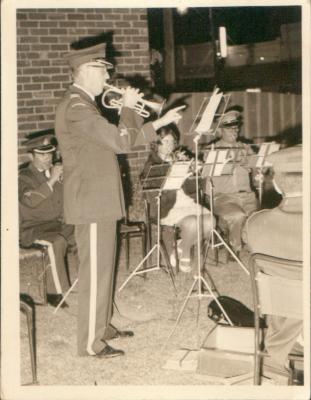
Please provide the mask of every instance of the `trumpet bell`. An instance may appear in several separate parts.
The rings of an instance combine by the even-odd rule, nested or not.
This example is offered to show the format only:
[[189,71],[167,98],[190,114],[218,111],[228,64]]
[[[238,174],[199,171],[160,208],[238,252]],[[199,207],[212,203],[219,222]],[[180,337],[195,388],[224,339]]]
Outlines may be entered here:
[[[107,108],[114,109],[118,109],[119,114],[122,107],[122,97],[124,93],[124,89],[121,89],[107,84],[107,90],[105,90],[102,96],[101,101],[103,106]],[[165,101],[161,103],[154,102],[146,100],[142,98],[135,104],[134,110],[137,114],[144,118],[148,118],[150,116],[150,112],[145,108],[148,108],[153,111],[157,113],[158,117],[161,114]]]
[[164,101],[160,103],[144,100],[142,100],[142,103],[146,106],[152,110],[157,113],[158,117],[161,114],[165,103],[165,99]]

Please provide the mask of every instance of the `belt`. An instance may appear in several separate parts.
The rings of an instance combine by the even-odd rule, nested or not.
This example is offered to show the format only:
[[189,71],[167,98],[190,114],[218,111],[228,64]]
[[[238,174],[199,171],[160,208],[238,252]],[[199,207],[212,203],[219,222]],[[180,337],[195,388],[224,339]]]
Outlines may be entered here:
[[247,193],[247,191],[243,190],[241,190],[237,193]]

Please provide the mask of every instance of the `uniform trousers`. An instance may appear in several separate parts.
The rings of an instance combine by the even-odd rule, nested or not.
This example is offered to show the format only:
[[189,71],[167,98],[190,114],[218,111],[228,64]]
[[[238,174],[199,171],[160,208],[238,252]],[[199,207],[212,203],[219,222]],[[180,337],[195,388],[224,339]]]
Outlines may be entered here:
[[77,323],[78,333],[77,337],[78,355],[83,356],[90,355],[94,355],[100,352],[106,345],[104,341],[112,337],[116,330],[110,324],[112,315],[115,269],[116,241],[116,232],[117,220],[106,220],[95,223],[87,224],[80,224],[75,226],[75,235],[77,246],[79,259],[78,288],[78,319]]
[[[268,315],[267,320],[268,326],[265,338],[265,348],[270,357],[273,364],[280,368],[284,367],[287,360],[288,356],[296,342],[298,337],[302,333],[303,327],[303,321],[300,319],[291,318],[273,315]],[[261,262],[260,266],[266,274],[276,277],[285,278],[290,280],[301,281],[302,279],[302,269],[285,266],[279,267]],[[289,297],[281,299],[286,303],[292,299],[290,289],[287,293]]]
[[47,294],[64,294],[70,287],[67,267],[66,262],[66,256],[68,244],[72,244],[74,227],[72,225],[68,225],[58,222],[53,221],[40,224],[40,225],[26,229],[23,229],[20,236],[21,245],[28,247],[33,243],[38,243],[47,246],[48,256],[49,256],[50,266],[47,270]]
[[267,352],[270,356],[272,361],[278,366],[283,367],[287,359],[288,355],[291,351],[299,335],[301,334],[303,326],[302,325],[302,320],[282,317],[272,316],[268,316],[268,327],[265,339],[265,347]]
[[246,220],[251,213],[257,210],[258,206],[257,200],[255,194],[252,192],[237,192],[239,193],[221,194],[214,195],[214,201],[213,205],[215,214],[223,219],[227,226],[229,233],[229,242],[234,251],[240,251],[242,247],[242,238],[241,240],[243,226]]

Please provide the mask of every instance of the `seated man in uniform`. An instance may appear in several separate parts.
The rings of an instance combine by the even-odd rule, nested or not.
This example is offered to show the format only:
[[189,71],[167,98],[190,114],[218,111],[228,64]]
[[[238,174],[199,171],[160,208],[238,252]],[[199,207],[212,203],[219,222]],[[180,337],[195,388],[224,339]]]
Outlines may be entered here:
[[[302,261],[302,244],[303,240],[302,233],[302,147],[298,145],[273,153],[267,157],[267,161],[273,164],[275,189],[284,197],[281,202],[275,209],[262,210],[252,215],[247,221],[245,229],[246,240],[252,253],[261,253],[291,260]],[[265,341],[266,350],[270,357],[265,359],[264,370],[265,374],[270,371],[287,375],[285,365],[289,354],[295,345],[295,352],[300,346],[296,342],[302,333],[302,321],[298,319],[270,316]],[[292,280],[302,280],[302,269],[295,267],[279,267],[263,264],[263,272],[269,275],[277,276]],[[288,292],[288,299],[283,299],[286,301],[291,298]]]
[[[53,154],[57,148],[51,142],[53,135],[47,136],[45,131],[32,135],[26,144],[29,150],[32,154],[33,159],[28,166],[21,169],[19,175],[20,244],[24,247],[29,247],[35,243],[47,245],[51,265],[47,270],[47,283],[48,301],[52,306],[56,307],[62,299],[64,293],[70,288],[65,259],[69,241],[73,241],[73,233],[74,229],[72,225],[63,224],[62,212],[63,208],[62,165],[52,165]],[[61,307],[69,306],[64,302]]]
[[[237,140],[242,122],[242,118],[240,112],[233,110],[229,110],[222,118],[219,125],[219,134],[220,138],[213,146],[220,149],[222,148],[227,149],[231,148],[239,150],[237,159],[231,175],[227,175],[217,176],[213,178],[214,194],[214,213],[225,222],[229,235],[229,243],[234,252],[237,254],[242,250],[242,244],[241,235],[244,224],[248,216],[253,212],[257,210],[257,200],[254,192],[252,191],[250,183],[250,171],[246,156],[254,154],[250,146]],[[210,193],[209,182],[207,182],[206,189],[206,193],[209,198]]]

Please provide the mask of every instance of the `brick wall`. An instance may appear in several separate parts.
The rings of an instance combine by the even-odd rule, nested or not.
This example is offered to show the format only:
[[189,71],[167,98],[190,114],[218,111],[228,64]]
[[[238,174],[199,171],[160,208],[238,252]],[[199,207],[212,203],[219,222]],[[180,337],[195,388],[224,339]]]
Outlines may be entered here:
[[121,54],[116,57],[116,74],[123,74],[127,76],[138,74],[150,80],[148,32],[146,9],[18,9],[17,14],[17,82],[18,114],[18,133],[20,154],[24,154],[23,139],[26,133],[53,127],[56,105],[70,83],[69,70],[61,55],[68,51],[70,43],[85,37],[98,35],[104,32],[113,31],[113,47]]
[[[146,9],[130,8],[120,8],[112,9],[105,8],[101,9],[17,9],[17,91],[18,107],[17,111],[18,121],[19,163],[28,159],[24,145],[25,134],[39,130],[54,127],[55,107],[70,83],[70,76],[68,67],[62,58],[62,54],[69,51],[70,43],[86,37],[94,36],[113,31],[113,47],[118,53],[115,59],[116,63],[115,75],[122,75],[127,76],[140,75],[150,81],[148,29]],[[137,176],[141,169],[147,153],[145,147],[140,147],[127,156],[131,168],[132,186],[137,187]],[[138,198],[135,192],[134,201]]]

